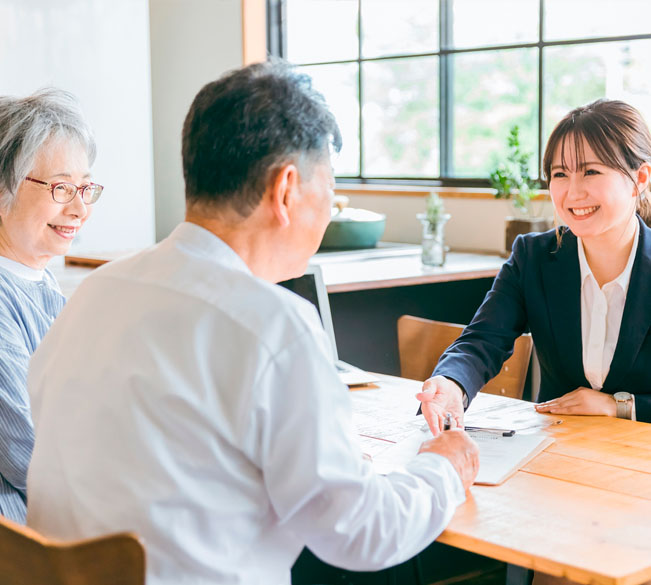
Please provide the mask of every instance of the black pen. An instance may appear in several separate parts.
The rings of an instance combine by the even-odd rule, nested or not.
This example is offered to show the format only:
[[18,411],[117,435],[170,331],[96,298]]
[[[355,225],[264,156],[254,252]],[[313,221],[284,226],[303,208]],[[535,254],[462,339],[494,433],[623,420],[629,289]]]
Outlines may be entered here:
[[470,426],[465,426],[463,430],[470,431],[494,433],[501,433],[505,437],[510,437],[515,435],[515,430],[504,429],[498,428],[480,427]]

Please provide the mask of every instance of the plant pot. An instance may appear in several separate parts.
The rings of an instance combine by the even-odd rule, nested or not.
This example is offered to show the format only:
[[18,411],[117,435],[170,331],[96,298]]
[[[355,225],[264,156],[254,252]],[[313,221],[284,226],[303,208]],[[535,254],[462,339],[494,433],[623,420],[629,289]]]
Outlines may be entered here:
[[505,242],[505,249],[504,256],[510,256],[515,237],[520,234],[525,234],[533,232],[543,232],[553,228],[553,219],[540,217],[526,218],[510,217],[506,217]]

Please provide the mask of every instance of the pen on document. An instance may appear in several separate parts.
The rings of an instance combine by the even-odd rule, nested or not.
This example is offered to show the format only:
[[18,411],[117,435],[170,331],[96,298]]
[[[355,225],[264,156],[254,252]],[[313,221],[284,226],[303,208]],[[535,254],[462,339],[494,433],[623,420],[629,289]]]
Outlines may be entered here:
[[511,437],[515,435],[515,430],[504,429],[500,428],[481,427],[471,426],[465,426],[464,429],[466,431],[486,432],[497,433],[501,433],[505,437]]
[[447,431],[451,429],[452,416],[451,413],[446,413],[443,426],[443,431]]
[[525,431],[523,430],[528,430],[538,428],[545,428],[549,426],[551,426],[558,425],[563,423],[563,419],[558,419],[550,422],[546,422],[539,424],[531,425],[520,430]]

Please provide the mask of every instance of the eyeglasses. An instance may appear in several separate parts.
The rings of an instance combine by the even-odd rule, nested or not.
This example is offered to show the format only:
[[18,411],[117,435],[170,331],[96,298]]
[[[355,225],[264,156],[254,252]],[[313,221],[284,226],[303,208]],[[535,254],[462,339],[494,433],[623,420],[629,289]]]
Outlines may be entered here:
[[103,191],[104,187],[98,184],[90,183],[86,185],[78,186],[74,184],[66,182],[49,183],[26,176],[25,180],[46,186],[51,190],[53,200],[58,203],[62,204],[66,204],[72,201],[76,196],[79,191],[81,191],[82,201],[87,205],[95,203],[99,198]]

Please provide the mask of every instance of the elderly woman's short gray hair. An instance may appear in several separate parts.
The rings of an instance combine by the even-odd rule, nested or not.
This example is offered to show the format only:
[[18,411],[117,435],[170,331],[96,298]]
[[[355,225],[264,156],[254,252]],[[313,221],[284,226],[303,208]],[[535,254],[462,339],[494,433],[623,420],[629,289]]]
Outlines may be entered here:
[[78,142],[87,151],[89,166],[93,164],[96,154],[96,147],[93,134],[84,117],[77,100],[72,94],[59,89],[47,88],[23,98],[0,96],[0,209],[8,209],[13,205],[19,186],[32,169],[39,151],[48,139],[70,139]]

